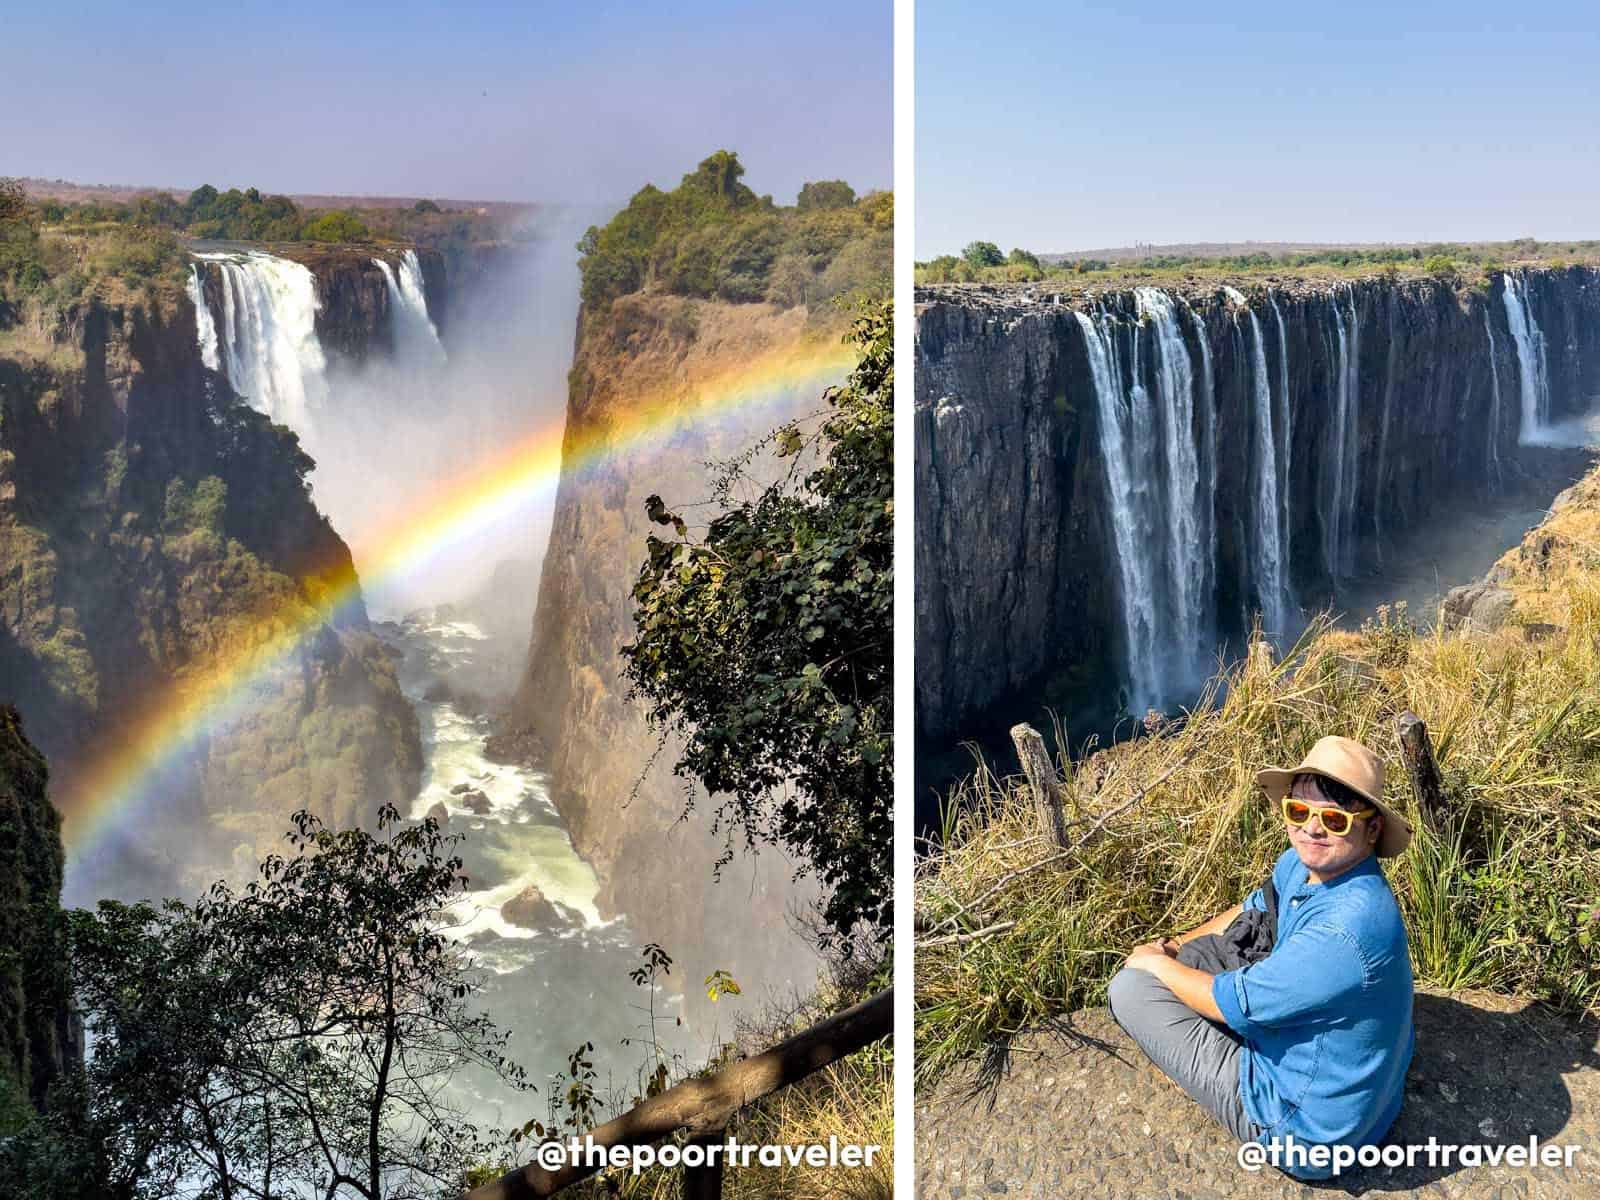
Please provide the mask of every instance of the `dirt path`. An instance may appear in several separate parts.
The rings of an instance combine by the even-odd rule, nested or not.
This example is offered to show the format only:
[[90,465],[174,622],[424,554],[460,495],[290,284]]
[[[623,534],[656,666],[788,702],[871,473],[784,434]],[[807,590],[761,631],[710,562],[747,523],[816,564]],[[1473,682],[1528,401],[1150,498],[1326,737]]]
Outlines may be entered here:
[[1406,1101],[1390,1142],[1425,1145],[1430,1135],[1442,1143],[1527,1144],[1530,1134],[1545,1143],[1580,1147],[1572,1168],[1430,1166],[1354,1168],[1328,1183],[1304,1184],[1269,1167],[1253,1174],[1237,1166],[1234,1142],[1208,1115],[1156,1070],[1103,1008],[1084,1011],[1013,1041],[1008,1055],[950,1074],[916,1104],[917,1195],[922,1200],[952,1200],[1001,1195],[1045,1198],[1113,1197],[1117,1200],[1260,1200],[1383,1193],[1469,1200],[1587,1200],[1600,1196],[1600,1022],[1565,1020],[1519,1001],[1480,993],[1445,994],[1419,989],[1415,1005],[1416,1051],[1407,1080]]

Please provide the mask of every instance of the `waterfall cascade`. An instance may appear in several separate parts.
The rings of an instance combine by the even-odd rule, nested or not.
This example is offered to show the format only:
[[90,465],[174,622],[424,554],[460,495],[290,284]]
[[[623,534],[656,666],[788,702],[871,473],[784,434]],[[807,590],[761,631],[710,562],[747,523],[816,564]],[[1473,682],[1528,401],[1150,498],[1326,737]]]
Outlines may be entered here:
[[[1189,308],[1157,289],[1141,288],[1135,292],[1136,321],[1130,323],[1114,312],[1074,313],[1083,333],[1095,391],[1102,453],[1107,466],[1107,491],[1121,585],[1129,707],[1133,712],[1159,705],[1197,684],[1215,632],[1213,561],[1215,472],[1209,355],[1203,328],[1198,331],[1202,354],[1200,433],[1196,432],[1196,379],[1179,314]],[[1155,339],[1147,354],[1141,354],[1140,341],[1146,328]],[[1126,371],[1119,341],[1124,330],[1130,343]]]
[[420,264],[415,250],[407,249],[402,256],[397,270],[381,257],[372,260],[384,275],[390,301],[395,356],[400,365],[412,367],[442,366],[447,357],[435,326],[428,312]]
[[1073,313],[1083,332],[1096,398],[1101,447],[1106,466],[1111,519],[1123,601],[1122,610],[1127,680],[1131,695],[1130,709],[1146,704],[1156,695],[1155,660],[1156,630],[1153,580],[1149,576],[1152,563],[1144,551],[1152,530],[1140,526],[1149,498],[1148,480],[1138,479],[1130,468],[1130,439],[1137,434],[1123,389],[1115,339],[1103,313],[1092,319],[1082,311]]
[[1497,488],[1504,483],[1498,450],[1498,435],[1501,424],[1501,396],[1498,378],[1498,366],[1494,336],[1488,306],[1484,306],[1484,324],[1488,342],[1488,359],[1491,395],[1490,420],[1490,435],[1487,440],[1488,473]]
[[1333,399],[1329,457],[1326,464],[1327,482],[1323,492],[1322,526],[1325,569],[1330,579],[1348,575],[1354,568],[1354,523],[1359,486],[1359,460],[1357,452],[1360,428],[1359,362],[1360,352],[1360,326],[1352,289],[1349,297],[1348,318],[1335,302],[1331,309],[1337,348],[1330,385]]
[[1290,466],[1293,442],[1293,412],[1290,402],[1288,345],[1284,320],[1274,293],[1269,289],[1267,297],[1274,314],[1277,328],[1279,385],[1277,398],[1279,418],[1276,427],[1279,437],[1277,452],[1278,490],[1281,511],[1280,532],[1284,570],[1284,603],[1287,609],[1293,610],[1293,591],[1288,569],[1291,551],[1292,518]]
[[191,264],[187,293],[195,308],[198,340],[203,365],[209,370],[220,371],[219,344],[216,324],[205,297],[200,271],[197,264]]
[[1278,496],[1280,449],[1274,426],[1272,398],[1263,335],[1258,318],[1243,294],[1232,288],[1223,289],[1236,306],[1234,319],[1237,324],[1241,307],[1249,317],[1253,420],[1251,473],[1253,478],[1253,544],[1255,553],[1256,597],[1267,632],[1280,636],[1286,631],[1285,568],[1280,525],[1281,510]]
[[[327,400],[326,359],[314,326],[319,305],[314,276],[304,265],[258,251],[195,254],[199,261],[214,264],[220,273],[222,300],[220,337],[214,315],[206,306],[202,292],[197,308],[197,334],[204,357],[209,324],[212,344],[221,346],[220,363],[235,391],[258,410],[302,433],[312,425],[315,411]],[[199,291],[198,272],[190,284]]]
[[1550,407],[1545,339],[1528,303],[1525,279],[1508,272],[1504,277],[1502,296],[1509,328],[1517,349],[1521,400],[1520,443],[1536,443],[1550,419]]

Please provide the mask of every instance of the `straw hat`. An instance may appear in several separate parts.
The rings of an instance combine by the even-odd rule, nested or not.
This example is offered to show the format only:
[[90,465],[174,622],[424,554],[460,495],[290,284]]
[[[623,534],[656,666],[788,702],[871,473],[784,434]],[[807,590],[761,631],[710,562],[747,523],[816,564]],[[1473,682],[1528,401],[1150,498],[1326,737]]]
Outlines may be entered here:
[[1339,736],[1326,736],[1319,740],[1298,766],[1291,768],[1266,768],[1257,772],[1256,781],[1275,803],[1289,793],[1296,774],[1310,774],[1334,780],[1357,792],[1373,805],[1383,816],[1383,829],[1375,850],[1377,857],[1393,857],[1406,849],[1412,835],[1412,827],[1398,812],[1383,802],[1384,770],[1382,761],[1361,743]]

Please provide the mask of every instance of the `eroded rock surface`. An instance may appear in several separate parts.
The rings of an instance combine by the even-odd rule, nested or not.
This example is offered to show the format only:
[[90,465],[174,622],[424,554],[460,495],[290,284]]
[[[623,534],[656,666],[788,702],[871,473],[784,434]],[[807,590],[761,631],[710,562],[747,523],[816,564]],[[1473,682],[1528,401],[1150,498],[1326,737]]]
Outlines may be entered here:
[[1388,1144],[1426,1144],[1430,1136],[1449,1144],[1555,1144],[1581,1147],[1573,1168],[1427,1166],[1419,1153],[1414,1166],[1354,1168],[1332,1181],[1306,1184],[1269,1167],[1253,1174],[1237,1166],[1236,1145],[1224,1129],[1153,1066],[1104,1008],[1081,1010],[1048,1029],[1029,1031],[987,1064],[971,1063],[916,1099],[916,1188],[919,1200],[967,1200],[998,1195],[1044,1200],[1113,1197],[1123,1200],[1305,1200],[1319,1196],[1393,1194],[1455,1200],[1580,1200],[1594,1196],[1600,1169],[1600,1022],[1564,1018],[1523,1002],[1487,994],[1419,991],[1415,1003],[1416,1049],[1407,1080],[1405,1104]]

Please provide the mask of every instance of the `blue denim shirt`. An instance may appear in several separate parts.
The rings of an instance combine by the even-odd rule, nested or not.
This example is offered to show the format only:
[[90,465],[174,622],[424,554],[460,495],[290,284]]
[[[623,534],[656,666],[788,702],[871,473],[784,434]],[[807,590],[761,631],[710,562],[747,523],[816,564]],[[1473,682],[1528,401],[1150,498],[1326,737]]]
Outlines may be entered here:
[[[1310,884],[1308,871],[1292,846],[1277,861],[1272,875],[1279,900],[1276,943],[1266,959],[1214,976],[1213,997],[1227,1024],[1246,1040],[1240,1059],[1240,1092],[1246,1114],[1264,1130],[1263,1141],[1291,1133],[1298,1143],[1358,1146],[1379,1142],[1398,1115],[1414,1043],[1412,1016],[1413,979],[1405,930],[1397,902],[1374,855],[1323,885]],[[1291,1173],[1301,1178],[1326,1178],[1332,1170],[1296,1166]],[[1264,909],[1264,894],[1259,888],[1244,901],[1247,908]]]

